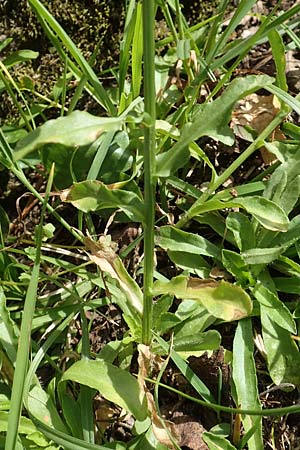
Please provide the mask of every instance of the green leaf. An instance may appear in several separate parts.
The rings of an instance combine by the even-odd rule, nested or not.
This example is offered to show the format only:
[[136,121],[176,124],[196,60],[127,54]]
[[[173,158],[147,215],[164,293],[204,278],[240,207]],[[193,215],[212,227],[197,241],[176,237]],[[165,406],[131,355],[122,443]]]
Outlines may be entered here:
[[[300,355],[299,350],[289,331],[283,328],[273,318],[271,308],[260,303],[262,329],[262,333],[264,346],[267,356],[268,369],[271,377],[275,384],[280,384],[285,382],[300,385],[300,374],[299,370],[300,362]],[[254,294],[256,297],[256,293],[254,290]]]
[[208,278],[211,271],[211,267],[201,255],[179,251],[171,251],[167,251],[168,256],[173,263],[178,267],[184,270],[188,270],[190,274],[196,275],[202,278]]
[[216,318],[209,313],[204,307],[197,302],[193,300],[183,300],[179,305],[175,314],[174,315],[178,318],[180,318],[180,323],[177,324],[174,329],[174,335],[179,338],[188,335],[192,335],[203,331],[215,322]]
[[107,131],[114,131],[119,130],[124,120],[120,118],[103,118],[95,116],[83,111],[75,111],[68,116],[50,120],[35,130],[31,132],[17,143],[16,149],[14,155],[15,161],[24,158],[30,153],[47,144],[60,144],[69,147],[75,147],[89,145],[99,137],[103,133]]
[[289,331],[285,330],[274,322],[269,315],[269,311],[265,308],[261,306],[261,317],[263,337],[264,346],[266,351],[269,372],[271,377],[275,384],[288,383],[299,385],[300,383],[300,374],[299,370],[300,362],[300,355],[297,345],[291,336]]
[[171,358],[174,363],[189,382],[202,398],[206,401],[210,403],[217,403],[213,395],[208,388],[196,374],[192,370],[189,366],[179,354],[172,349],[172,347],[159,336],[155,333],[155,338],[160,346],[164,351],[165,355],[170,354]]
[[233,275],[241,286],[244,286],[252,282],[252,277],[248,267],[247,266],[243,257],[239,254],[235,252],[228,250],[224,249],[222,252],[222,259],[223,265],[226,270]]
[[282,163],[274,172],[267,183],[263,195],[264,197],[273,201],[287,213],[291,212],[299,197],[300,191],[300,183],[299,179],[300,167],[300,156],[297,145],[289,143],[279,142],[270,142],[265,145],[268,150],[277,156],[277,157]]
[[210,450],[236,450],[236,448],[225,438],[212,433],[208,432],[205,431],[202,436],[202,437],[204,441],[208,446]]
[[140,197],[135,192],[119,189],[124,183],[118,183],[111,185],[107,185],[97,180],[86,180],[86,181],[75,183],[68,189],[63,190],[61,194],[61,200],[70,203],[78,209],[84,212],[97,211],[105,209],[121,209],[127,216],[130,220],[138,222],[144,222],[144,204]]
[[[257,383],[256,370],[253,354],[254,350],[251,319],[245,319],[238,322],[233,344],[233,370],[232,374],[237,396],[237,403],[240,408],[245,409],[250,409],[257,410],[262,408],[259,400]],[[248,442],[248,446],[249,450],[263,450],[264,448],[262,437],[262,424],[260,420],[253,435]],[[242,417],[244,428],[246,433],[253,427],[256,417],[247,415]]]
[[[27,434],[29,435],[37,431],[36,427],[31,420],[25,417],[21,417],[18,432],[21,434]],[[0,432],[7,431],[8,412],[4,411],[0,411]]]
[[273,322],[285,329],[289,331],[293,334],[297,334],[297,329],[291,313],[285,305],[275,294],[265,287],[260,283],[257,283],[253,292],[260,305],[264,307],[265,311],[268,311],[268,315]]
[[40,53],[31,50],[27,50],[25,49],[23,50],[15,51],[5,58],[3,62],[4,64],[7,68],[11,67],[16,64],[17,64],[34,59],[38,58],[39,54]]
[[252,303],[247,293],[240,287],[224,281],[219,282],[212,280],[202,280],[195,278],[190,278],[180,275],[167,282],[155,281],[153,289],[154,296],[167,293],[182,299],[191,299],[200,303],[215,317],[228,321],[238,320],[250,314],[252,310]]
[[6,298],[4,293],[2,287],[0,287],[0,341],[8,357],[13,365],[15,364],[16,360],[17,349],[18,341],[18,330],[16,325],[10,317],[10,313],[6,305]]
[[226,219],[226,225],[227,229],[233,233],[238,248],[242,251],[255,247],[256,244],[255,233],[253,225],[250,221],[246,215],[239,212],[230,212]]
[[62,432],[67,433],[68,431],[61,419],[50,396],[39,386],[34,386],[32,390],[30,391],[28,396],[27,403],[30,414],[47,425],[53,428]]
[[273,202],[264,198],[257,196],[251,196],[247,197],[241,197],[234,199],[231,203],[238,205],[245,209],[248,213],[252,214],[255,219],[262,225],[269,230],[285,232],[288,230],[289,221],[287,216],[283,209],[279,206]]
[[201,333],[194,333],[193,335],[189,335],[178,337],[175,334],[173,341],[174,350],[180,354],[185,358],[192,355],[196,356],[200,352],[219,349],[221,342],[221,336],[219,332],[215,330],[211,330]]
[[228,201],[222,201],[218,199],[211,199],[202,204],[195,203],[190,209],[189,214],[189,218],[191,219],[196,216],[211,211],[220,210],[226,208],[233,208],[240,207],[244,209],[249,213],[262,225],[267,229],[277,231],[286,232],[288,229],[289,221],[286,214],[282,208],[271,201],[259,196],[249,196],[245,197],[241,197]]
[[281,292],[289,293],[298,295],[300,291],[300,278],[298,277],[293,277],[289,278],[283,277],[274,277],[273,280],[277,290]]
[[236,102],[245,96],[267,85],[272,84],[273,79],[265,75],[259,76],[251,76],[243,78],[237,78],[231,82],[223,94],[211,103],[206,103],[192,122],[185,125],[179,140],[170,150],[157,156],[157,176],[164,177],[168,177],[177,169],[184,166],[188,159],[189,155],[188,147],[191,142],[196,140],[203,136],[208,136],[222,142],[227,145],[232,145],[234,141],[234,136],[232,131],[228,126],[231,116],[231,112]]
[[278,30],[274,29],[268,33],[268,37],[270,42],[273,56],[276,67],[276,83],[278,87],[287,92],[288,88],[286,77],[286,68],[285,45],[283,41],[282,37]]
[[143,420],[147,417],[148,413],[147,405],[145,397],[141,391],[137,379],[127,372],[103,360],[80,360],[72,365],[63,375],[62,381],[71,380],[98,390],[103,397],[116,404],[133,414],[139,420]]
[[220,261],[221,257],[220,249],[216,246],[203,237],[196,234],[186,232],[171,226],[162,226],[159,230],[155,237],[155,243],[162,248],[169,251],[179,252],[183,252],[188,253],[194,255],[203,255],[212,257]]
[[274,261],[283,253],[284,249],[283,247],[277,247],[275,248],[256,248],[250,249],[242,253],[241,255],[246,264],[252,265],[263,264],[268,264]]

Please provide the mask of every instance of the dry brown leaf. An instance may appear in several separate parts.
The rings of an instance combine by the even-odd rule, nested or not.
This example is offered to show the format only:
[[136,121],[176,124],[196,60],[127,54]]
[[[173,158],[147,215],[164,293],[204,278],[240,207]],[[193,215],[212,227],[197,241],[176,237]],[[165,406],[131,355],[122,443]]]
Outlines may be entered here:
[[170,434],[174,440],[178,440],[178,438],[174,424],[171,421],[164,420],[162,424],[162,419],[157,415],[156,407],[153,396],[147,388],[145,383],[144,378],[148,376],[150,367],[152,366],[153,359],[157,359],[156,355],[153,355],[150,350],[150,347],[139,343],[138,348],[138,352],[139,354],[138,359],[139,367],[138,380],[140,387],[141,392],[145,393],[147,399],[148,405],[148,409],[151,415],[151,419],[153,432],[156,438],[159,442],[167,447],[172,450],[175,448],[172,441]]
[[[237,128],[240,126],[249,126],[255,130],[259,135],[271,122],[280,110],[280,105],[277,99],[274,95],[264,96],[253,93],[240,100],[233,111],[231,123],[232,128]],[[265,164],[270,164],[276,160],[275,156],[264,148],[262,148],[261,153]],[[283,140],[286,138],[278,126],[274,131],[272,136],[272,140]]]
[[132,305],[139,314],[142,314],[143,308],[143,300],[142,293],[138,285],[129,275],[123,265],[121,260],[116,253],[117,248],[117,244],[111,240],[111,236],[105,235],[100,237],[98,242],[93,241],[90,237],[86,237],[83,241],[88,252],[89,258],[99,267],[101,271],[106,272],[113,278],[118,281],[120,287]]
[[178,412],[174,414],[173,419],[176,431],[179,437],[179,443],[180,447],[187,448],[191,450],[208,450],[208,447],[203,440],[202,437],[203,432],[207,430],[197,421],[191,417],[182,413],[183,412]]

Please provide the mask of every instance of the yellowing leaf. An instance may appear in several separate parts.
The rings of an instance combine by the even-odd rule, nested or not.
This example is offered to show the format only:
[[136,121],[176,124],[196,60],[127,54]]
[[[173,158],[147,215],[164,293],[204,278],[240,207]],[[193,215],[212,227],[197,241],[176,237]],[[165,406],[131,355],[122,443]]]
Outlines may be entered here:
[[127,215],[130,220],[138,222],[144,222],[144,204],[140,197],[134,192],[128,191],[121,189],[124,185],[122,183],[118,183],[107,185],[97,180],[87,180],[81,182],[75,183],[69,188],[62,191],[60,195],[62,201],[70,203],[78,209],[84,212],[99,211],[105,209],[120,209]]
[[240,287],[225,281],[203,280],[197,278],[187,277],[180,275],[166,283],[158,281],[154,284],[154,294],[156,295],[168,293],[182,299],[191,299],[200,303],[215,317],[228,321],[238,320],[249,315],[252,310],[252,303],[250,298],[246,292]]

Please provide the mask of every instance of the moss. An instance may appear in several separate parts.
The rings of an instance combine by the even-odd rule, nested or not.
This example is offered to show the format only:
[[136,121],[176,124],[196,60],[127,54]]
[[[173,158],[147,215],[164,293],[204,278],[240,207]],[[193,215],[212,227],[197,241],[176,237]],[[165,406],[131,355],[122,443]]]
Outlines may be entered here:
[[[115,59],[119,44],[119,38],[123,25],[122,23],[124,15],[123,8],[123,2],[117,0],[108,2],[105,0],[83,0],[79,1],[61,0],[44,0],[44,4],[54,17],[62,26],[79,48],[82,50],[86,57],[89,57],[100,38],[102,40],[101,51],[101,57],[98,61],[98,69],[107,68]],[[5,0],[0,3],[0,35],[11,36],[14,41],[10,49],[28,48],[39,51],[42,55],[49,52],[49,42],[45,36],[36,18],[34,13],[29,6],[26,0]]]
[[[123,28],[124,10],[124,2],[119,0],[108,1],[102,0],[44,0],[43,3],[80,49],[88,60],[100,39],[101,43],[97,59],[95,63],[94,70],[98,73],[118,63],[120,36]],[[0,5],[0,41],[9,36],[13,38],[12,43],[2,52],[1,57],[20,49],[31,49],[39,52],[39,58],[29,63],[21,64],[10,70],[11,74],[15,80],[19,80],[25,75],[34,78],[37,92],[47,96],[51,93],[54,84],[62,73],[62,63],[51,47],[51,44],[45,35],[34,13],[29,6],[26,0],[1,0]],[[0,99],[1,104],[0,117],[5,118],[6,122],[18,117],[16,109],[12,105],[8,97],[5,93]]]
[[181,3],[182,7],[182,11],[184,15],[189,22],[189,23],[194,24],[199,22],[208,18],[214,14],[216,9],[220,2],[220,0],[183,0]]

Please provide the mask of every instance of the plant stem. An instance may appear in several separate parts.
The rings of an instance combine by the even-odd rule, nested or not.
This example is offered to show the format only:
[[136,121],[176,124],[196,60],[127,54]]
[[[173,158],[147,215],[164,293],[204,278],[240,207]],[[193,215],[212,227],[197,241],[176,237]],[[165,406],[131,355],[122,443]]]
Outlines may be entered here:
[[175,228],[181,228],[185,226],[194,216],[194,211],[198,209],[198,206],[206,201],[210,195],[214,193],[232,174],[236,170],[240,167],[251,154],[263,145],[263,141],[267,138],[282,121],[289,111],[287,108],[283,108],[283,109],[262,132],[255,140],[221,175],[217,177],[215,181],[210,185],[209,190],[203,193],[203,194],[191,207],[181,218],[177,223]]
[[155,93],[155,76],[154,58],[155,54],[154,39],[154,0],[143,0],[143,39],[144,61],[144,92],[145,112],[151,120],[150,125],[145,127],[144,134],[144,192],[145,208],[144,231],[144,300],[143,312],[142,340],[144,344],[148,345],[151,340],[152,304],[153,298],[152,293],[154,262],[154,237],[155,203],[155,189],[156,181],[154,176],[155,170],[155,118],[156,114]]

